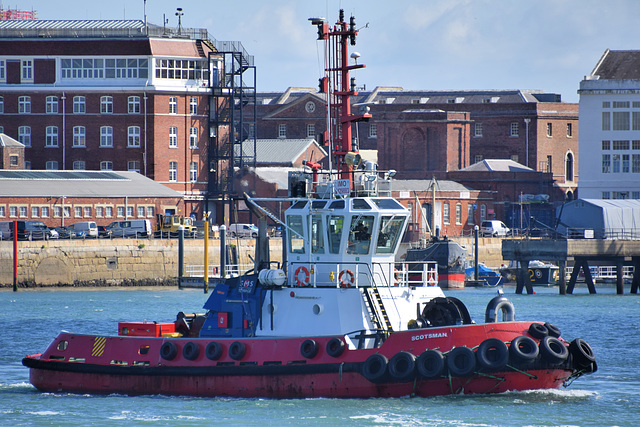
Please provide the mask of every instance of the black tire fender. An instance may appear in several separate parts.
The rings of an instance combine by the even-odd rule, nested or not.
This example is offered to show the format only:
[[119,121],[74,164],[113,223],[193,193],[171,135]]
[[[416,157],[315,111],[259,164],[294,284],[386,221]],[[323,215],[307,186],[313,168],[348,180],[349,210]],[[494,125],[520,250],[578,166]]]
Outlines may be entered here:
[[538,339],[542,339],[547,336],[548,336],[549,332],[547,328],[543,325],[539,323],[532,323],[528,329],[528,333],[534,338]]
[[345,344],[343,340],[338,338],[333,338],[328,341],[326,348],[326,353],[332,357],[336,358],[342,355],[345,349]]
[[378,353],[372,355],[367,358],[362,367],[362,375],[368,380],[374,383],[382,382],[386,377],[387,372],[388,360],[384,355]]
[[412,381],[415,377],[416,369],[416,357],[411,353],[405,351],[401,351],[394,355],[390,360],[388,366],[389,373],[393,379],[402,382]]
[[191,361],[195,360],[199,356],[200,350],[199,345],[195,343],[191,342],[188,342],[183,348],[182,353],[184,358]]
[[445,366],[445,356],[438,350],[429,349],[425,351],[418,357],[416,362],[418,373],[423,377],[427,379],[437,378],[441,376]]
[[160,349],[160,355],[163,359],[168,360],[173,360],[177,355],[177,351],[178,353],[177,347],[175,343],[170,341],[166,341],[168,342],[163,343]]
[[479,345],[476,351],[476,358],[479,365],[483,368],[490,370],[498,370],[505,367],[509,358],[508,346],[502,341],[496,338],[488,338]]
[[238,361],[242,359],[246,353],[246,346],[243,342],[235,341],[230,346],[228,351],[229,357],[230,357],[235,360]]
[[449,352],[446,358],[447,366],[452,376],[459,377],[469,376],[475,371],[476,363],[475,353],[470,348],[462,346],[464,347],[456,347]]
[[309,359],[314,358],[317,354],[319,350],[319,347],[316,341],[312,339],[307,339],[300,345],[300,352],[303,357]]
[[560,337],[561,333],[560,329],[554,325],[548,322],[547,321],[544,325],[544,326],[548,331],[548,335],[556,338]]
[[564,343],[555,337],[547,336],[541,340],[539,349],[542,359],[552,365],[558,365],[565,361],[569,357],[569,352],[567,348]]
[[584,340],[580,338],[576,338],[570,343],[569,347],[569,351],[572,356],[575,363],[578,368],[583,369],[588,368],[596,361],[594,352],[590,345]]
[[537,344],[532,338],[525,336],[520,336],[513,339],[509,348],[510,361],[513,363],[526,363],[535,360],[539,354],[539,350]]
[[217,360],[221,357],[223,352],[223,348],[221,344],[217,342],[213,341],[215,342],[211,342],[206,346],[205,351],[205,353],[206,357],[210,360]]

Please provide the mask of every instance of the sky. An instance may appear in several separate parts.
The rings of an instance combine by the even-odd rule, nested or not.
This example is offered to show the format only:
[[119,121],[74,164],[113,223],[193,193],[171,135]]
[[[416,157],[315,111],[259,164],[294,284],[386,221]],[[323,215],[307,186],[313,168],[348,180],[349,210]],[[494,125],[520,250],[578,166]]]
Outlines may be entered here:
[[[617,50],[640,50],[640,0],[298,0],[146,0],[147,22],[159,25],[167,18],[167,26],[178,27],[176,8],[182,7],[182,27],[207,29],[211,37],[221,41],[240,41],[255,60],[258,91],[283,91],[290,87],[317,87],[318,78],[322,76],[322,43],[316,40],[316,29],[307,19],[311,17],[325,17],[331,25],[337,21],[339,8],[345,9],[346,21],[353,14],[360,29],[356,46],[349,48],[361,54],[359,62],[366,64],[366,69],[356,71],[357,85],[372,89],[377,86],[401,87],[407,90],[491,90],[508,89],[539,90],[561,94],[564,102],[578,102],[579,82],[590,73],[606,49]],[[63,0],[14,0],[0,2],[3,7],[37,11],[39,19],[144,19],[145,0]]]

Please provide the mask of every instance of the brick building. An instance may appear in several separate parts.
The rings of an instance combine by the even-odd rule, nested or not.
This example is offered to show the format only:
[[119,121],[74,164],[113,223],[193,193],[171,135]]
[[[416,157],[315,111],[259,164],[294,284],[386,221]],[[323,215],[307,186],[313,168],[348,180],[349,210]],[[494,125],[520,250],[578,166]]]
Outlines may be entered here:
[[[229,144],[230,106],[235,105],[233,92],[222,90],[221,85],[227,83],[225,57],[238,46],[213,41],[204,29],[167,28],[150,25],[138,20],[42,21],[0,21],[0,130],[25,145],[25,169],[44,170],[78,170],[135,171],[184,195],[186,213],[201,218],[205,212],[213,212],[213,219],[224,208],[215,202],[222,195],[218,175],[228,174],[229,162],[219,156],[219,145]],[[244,68],[253,68],[252,59],[241,52]],[[236,131],[234,142],[247,135]]]
[[12,138],[0,132],[0,169],[13,170],[20,170],[24,169],[24,145]]

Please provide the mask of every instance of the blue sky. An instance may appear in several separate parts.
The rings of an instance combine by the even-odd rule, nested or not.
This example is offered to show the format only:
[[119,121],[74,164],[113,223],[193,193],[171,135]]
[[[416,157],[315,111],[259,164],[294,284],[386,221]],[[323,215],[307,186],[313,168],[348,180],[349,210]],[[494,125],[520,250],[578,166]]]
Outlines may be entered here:
[[[369,26],[361,30],[355,48],[368,68],[357,72],[358,85],[374,86],[400,86],[406,89],[442,90],[468,89],[534,89],[560,93],[564,101],[577,103],[579,83],[593,68],[605,50],[640,49],[639,0],[385,0],[299,0],[147,0],[147,20],[161,26],[164,14],[169,21],[168,26],[177,26],[176,7],[183,7],[183,27],[205,28],[217,40],[239,40],[254,57],[258,70],[258,91],[283,90],[290,86],[316,87],[321,71],[322,47],[316,40],[316,31],[307,18],[321,16],[333,23],[337,20],[339,7],[345,9],[346,16],[355,15],[357,27]],[[143,19],[144,0],[64,0],[14,0],[1,2],[5,7],[37,10],[39,19]]]

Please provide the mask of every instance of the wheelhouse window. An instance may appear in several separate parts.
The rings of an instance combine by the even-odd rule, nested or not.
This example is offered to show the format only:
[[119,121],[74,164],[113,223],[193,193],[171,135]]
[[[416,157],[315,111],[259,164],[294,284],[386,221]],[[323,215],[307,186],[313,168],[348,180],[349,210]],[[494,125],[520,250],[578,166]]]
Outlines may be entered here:
[[405,217],[389,216],[383,216],[381,219],[378,234],[376,249],[376,254],[389,254],[393,253],[399,241],[401,232],[402,232],[405,220]]
[[349,233],[347,252],[349,254],[366,254],[369,252],[371,239],[371,233],[373,229],[374,220],[373,216],[358,215],[352,217]]
[[324,246],[324,236],[322,222],[322,217],[319,215],[312,215],[311,224],[311,252],[314,254],[324,254],[325,251]]
[[287,225],[290,229],[288,233],[289,239],[289,251],[292,253],[298,253],[302,254],[305,253],[304,246],[304,233],[303,220],[301,215],[291,215],[287,217]]
[[338,215],[333,215],[328,218],[328,233],[329,253],[336,254],[340,253],[340,248],[342,233],[344,225],[344,216]]

